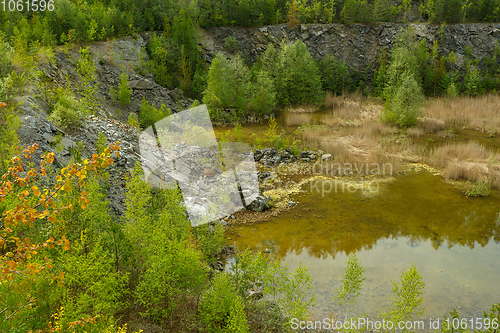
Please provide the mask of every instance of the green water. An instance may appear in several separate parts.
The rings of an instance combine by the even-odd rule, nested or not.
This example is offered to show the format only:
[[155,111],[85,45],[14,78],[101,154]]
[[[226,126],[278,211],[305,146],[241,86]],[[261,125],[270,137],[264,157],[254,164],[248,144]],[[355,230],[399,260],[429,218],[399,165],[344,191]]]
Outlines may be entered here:
[[392,182],[374,183],[364,190],[338,186],[327,193],[321,193],[321,188],[331,188],[321,183],[306,183],[303,188],[304,192],[292,198],[298,205],[265,223],[233,226],[228,229],[226,235],[234,245],[241,249],[248,247],[261,250],[269,250],[272,256],[282,259],[294,269],[301,263],[307,266],[314,281],[314,289],[319,302],[314,311],[314,317],[321,318],[330,314],[338,314],[340,310],[334,300],[347,255],[357,253],[366,269],[366,281],[351,315],[360,315],[364,312],[373,315],[382,310],[386,310],[392,298],[392,280],[396,280],[404,269],[415,263],[426,284],[423,305],[425,309],[424,317],[441,318],[456,306],[461,315],[472,317],[479,316],[494,303],[500,302],[500,244],[500,193],[493,190],[488,198],[467,198],[457,189],[438,176],[422,171],[400,175]]

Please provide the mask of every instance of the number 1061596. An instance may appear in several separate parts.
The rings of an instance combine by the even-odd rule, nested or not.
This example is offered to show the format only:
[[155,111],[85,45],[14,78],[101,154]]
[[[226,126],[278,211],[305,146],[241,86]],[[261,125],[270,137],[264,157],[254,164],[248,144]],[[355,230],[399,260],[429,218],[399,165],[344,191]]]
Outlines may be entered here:
[[16,0],[0,0],[0,8],[4,11],[8,11],[12,12],[16,11],[18,12],[27,11],[31,11],[35,12],[40,11],[52,11],[55,9],[54,4],[54,0]]

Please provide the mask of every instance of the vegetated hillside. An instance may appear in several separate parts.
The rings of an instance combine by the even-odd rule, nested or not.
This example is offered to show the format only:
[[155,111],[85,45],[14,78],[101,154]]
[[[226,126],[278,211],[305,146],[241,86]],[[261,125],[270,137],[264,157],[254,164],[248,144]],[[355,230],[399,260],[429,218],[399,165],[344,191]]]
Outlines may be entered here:
[[[35,164],[40,161],[40,155],[45,152],[55,152],[55,165],[62,167],[76,156],[92,156],[99,144],[106,145],[120,140],[121,152],[120,158],[114,157],[119,168],[113,169],[117,173],[111,173],[110,190],[111,205],[119,216],[123,211],[122,203],[124,199],[124,171],[132,168],[139,159],[139,128],[126,123],[132,113],[139,119],[140,109],[144,103],[159,110],[163,105],[174,112],[180,111],[192,104],[192,100],[183,99],[182,94],[178,89],[169,90],[156,83],[151,74],[137,74],[148,59],[144,48],[148,34],[129,37],[107,42],[100,42],[81,47],[57,48],[53,61],[40,63],[41,75],[39,79],[44,84],[42,89],[35,85],[28,85],[22,91],[18,91],[14,101],[19,103],[20,126],[18,133],[22,147],[35,144],[39,146],[38,152],[33,156]],[[95,76],[92,85],[96,87],[94,97],[98,101],[95,109],[84,112],[85,116],[81,119],[76,118],[71,121],[70,113],[65,113],[60,123],[54,120],[55,109],[67,98],[72,105],[83,99],[82,79],[78,68],[82,58],[78,50],[88,48],[95,70]],[[120,77],[124,72],[128,78],[127,83],[131,90],[130,101],[126,104],[113,99],[110,93],[111,89],[119,90]],[[74,108],[79,112],[78,107],[71,105],[68,109]],[[105,140],[99,143],[100,136]],[[82,108],[90,108],[87,104]]]

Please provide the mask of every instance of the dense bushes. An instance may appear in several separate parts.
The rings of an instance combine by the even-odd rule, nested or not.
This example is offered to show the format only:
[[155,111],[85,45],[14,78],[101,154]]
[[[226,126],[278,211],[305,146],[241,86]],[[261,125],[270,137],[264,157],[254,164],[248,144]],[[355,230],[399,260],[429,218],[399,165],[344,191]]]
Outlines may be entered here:
[[199,56],[197,41],[198,36],[193,18],[182,8],[179,13],[175,16],[171,27],[167,25],[163,34],[158,36],[155,34],[153,38],[148,44],[148,50],[150,57],[148,68],[154,75],[157,82],[162,85],[171,89],[178,86],[188,96],[200,99],[204,84],[199,80],[205,78],[206,64]]
[[163,103],[158,109],[151,105],[149,103],[145,98],[143,98],[140,109],[139,120],[140,124],[144,129],[152,125],[158,121],[172,114],[170,109],[168,109]]
[[216,333],[221,332],[248,333],[249,331],[246,315],[245,316],[243,301],[237,292],[230,278],[227,274],[220,274],[214,278],[212,285],[204,294],[200,304],[200,316],[208,330],[208,332],[212,332]]
[[[0,184],[2,222],[8,227],[0,232],[0,243],[5,246],[0,254],[0,305],[4,320],[0,318],[0,330],[7,332],[48,330],[123,333],[127,330],[116,325],[118,316],[126,312],[136,311],[138,305],[142,315],[151,318],[165,328],[170,327],[172,318],[177,317],[182,313],[189,313],[190,325],[201,331],[250,332],[249,323],[246,318],[247,301],[245,288],[237,288],[232,275],[222,273],[209,282],[207,261],[212,254],[220,251],[220,232],[198,227],[194,234],[181,202],[182,198],[179,190],[153,190],[144,182],[141,168],[138,163],[127,180],[125,210],[119,221],[111,214],[104,187],[109,177],[106,171],[112,163],[111,150],[118,150],[118,146],[113,144],[99,155],[94,154],[90,160],[82,160],[81,164],[71,164],[59,172],[52,169],[53,153],[42,157],[42,167],[47,167],[46,173],[29,172],[26,178],[21,178],[14,172],[9,172]],[[276,262],[269,274],[279,273],[279,283],[273,285],[279,304],[283,304],[283,313],[296,314],[296,309],[307,309],[307,303],[302,302],[310,278],[304,268],[293,274]],[[244,267],[248,278],[252,276],[264,280],[263,270],[251,264]],[[257,260],[267,267],[272,264],[262,256],[245,253],[244,262]],[[30,155],[37,148],[30,148],[23,153]],[[13,163],[19,168],[21,160],[16,158]],[[39,201],[42,209],[33,208]],[[170,328],[177,331],[178,326]]]
[[207,105],[213,119],[220,120],[228,120],[241,117],[246,114],[252,113],[256,115],[269,114],[276,103],[274,88],[274,84],[270,76],[265,69],[256,70],[254,76],[250,71],[238,55],[231,60],[226,59],[220,52],[213,61],[208,74],[207,85],[203,100]]
[[277,58],[272,60],[275,65],[271,73],[275,80],[278,103],[284,105],[311,103],[315,104],[322,100],[323,96],[318,68],[308,51],[306,46],[300,39],[292,44],[288,43],[282,43]]
[[81,124],[82,118],[87,112],[83,104],[79,101],[73,97],[69,91],[63,89],[59,89],[56,94],[53,106],[52,106],[50,116],[47,118],[57,126],[65,130],[78,128]]
[[329,91],[338,95],[339,95],[346,91],[349,83],[349,74],[347,66],[345,62],[341,62],[331,54],[328,54],[320,60],[319,65],[322,87],[324,91]]
[[293,43],[283,42],[277,51],[271,43],[258,63],[249,70],[238,55],[231,60],[226,59],[224,55],[218,54],[212,63],[208,74],[207,87],[204,97],[204,101],[213,115],[221,119],[228,119],[226,109],[232,113],[232,118],[247,114],[253,114],[259,116],[270,113],[275,104],[284,105],[318,103],[323,99],[323,95],[318,66],[309,53],[304,43],[299,40]]

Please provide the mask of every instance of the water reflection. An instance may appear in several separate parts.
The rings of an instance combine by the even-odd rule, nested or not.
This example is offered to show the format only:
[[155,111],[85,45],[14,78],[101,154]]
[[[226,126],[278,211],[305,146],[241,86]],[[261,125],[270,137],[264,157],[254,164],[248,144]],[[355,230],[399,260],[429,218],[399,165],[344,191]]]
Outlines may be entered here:
[[[377,265],[367,272],[369,293],[375,295],[372,302],[367,299],[359,302],[364,311],[375,310],[377,299],[390,297],[390,280],[398,277],[402,270],[414,262],[419,263],[426,282],[427,307],[439,312],[435,316],[441,316],[462,302],[470,313],[488,308],[492,300],[497,302],[500,295],[500,286],[496,283],[500,270],[498,263],[500,252],[500,199],[498,191],[492,191],[488,198],[468,198],[451,185],[445,183],[442,178],[425,172],[400,175],[391,183],[381,184],[379,193],[371,197],[364,196],[361,192],[330,193],[323,196],[314,192],[300,195],[293,199],[301,204],[265,223],[248,226],[235,226],[228,229],[227,236],[240,248],[268,249],[274,256],[284,259],[293,265],[300,260],[308,266],[315,282],[316,292],[329,295],[318,311],[329,312],[334,294],[333,286],[339,282],[346,256],[352,253],[358,253],[368,266]],[[335,272],[337,279],[332,280],[328,272]],[[464,296],[471,297],[465,302]]]

